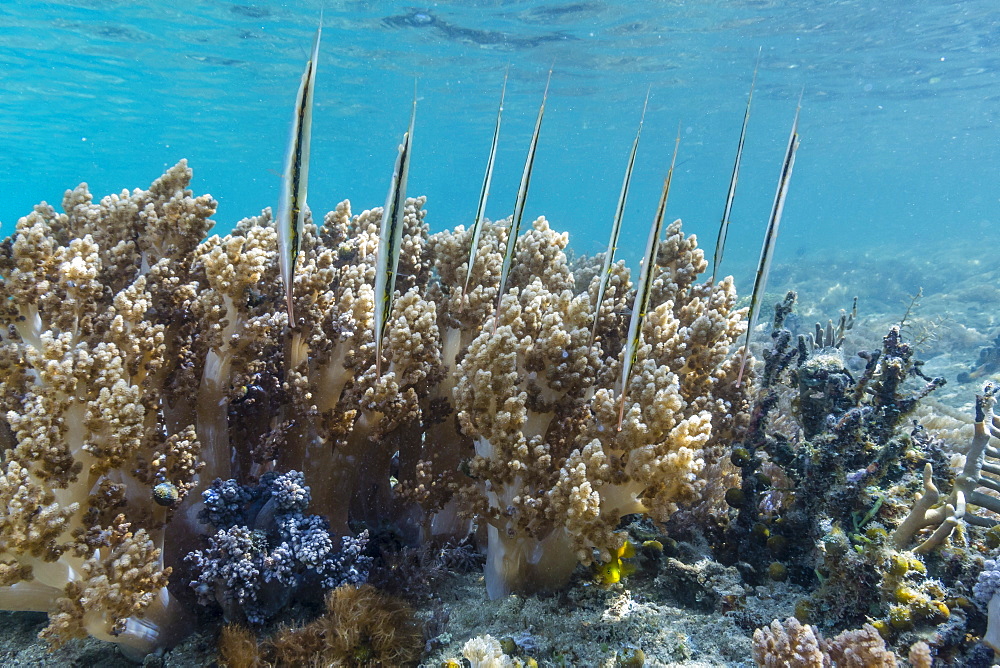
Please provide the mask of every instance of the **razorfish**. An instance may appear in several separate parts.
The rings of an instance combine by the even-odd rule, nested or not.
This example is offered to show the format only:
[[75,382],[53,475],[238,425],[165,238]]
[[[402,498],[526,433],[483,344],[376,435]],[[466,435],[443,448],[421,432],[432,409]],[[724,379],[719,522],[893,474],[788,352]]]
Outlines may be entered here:
[[309,166],[312,114],[317,64],[322,28],[322,15],[315,35],[311,55],[305,67],[297,94],[294,114],[284,168],[280,199],[277,217],[277,229],[280,271],[285,293],[289,327],[295,327],[293,304],[293,280],[305,216]]
[[801,106],[801,96],[797,107],[782,166],[777,189],[763,243],[753,290],[751,296],[751,302],[743,353],[735,386],[740,387],[749,355],[749,341],[758,317],[776,242],[781,218],[795,159],[795,154],[799,144],[799,137],[797,128]]
[[649,89],[647,93],[643,108],[638,129],[630,151],[625,174],[613,221],[610,238],[601,272],[590,342],[590,348],[592,351],[596,338],[596,332],[600,319],[600,312],[612,269],[631,179],[649,97]]
[[632,311],[623,359],[620,395],[620,406],[617,430],[621,432],[623,420],[626,395],[631,372],[636,359],[643,325],[647,310],[651,290],[655,274],[656,261],[669,192],[679,147],[680,131],[679,126],[670,167],[666,176],[654,220],[648,236],[646,252],[641,269]]
[[718,268],[721,263],[730,220],[730,216],[735,196],[741,161],[753,94],[759,66],[761,52],[759,48],[749,93],[735,160],[727,197],[718,235],[713,260],[713,269],[711,280],[714,284]]
[[506,89],[509,72],[508,68],[503,83],[500,101],[497,114],[494,133],[482,187],[476,216],[472,228],[472,237],[468,261],[468,268],[463,290],[463,305],[467,299],[468,291],[481,234],[483,221],[493,173]]
[[523,215],[525,205],[542,122],[553,68],[550,68],[542,100],[537,117],[518,191],[510,227],[507,238],[498,290],[493,330],[495,334],[498,324],[501,301],[506,291],[506,286]]
[[395,285],[401,248],[406,195],[406,187],[410,161],[417,99],[415,89],[408,129],[403,138],[403,142],[399,146],[392,179],[382,215],[376,264],[375,289],[375,314],[376,376],[380,378],[384,335],[386,326],[392,310],[395,294]]

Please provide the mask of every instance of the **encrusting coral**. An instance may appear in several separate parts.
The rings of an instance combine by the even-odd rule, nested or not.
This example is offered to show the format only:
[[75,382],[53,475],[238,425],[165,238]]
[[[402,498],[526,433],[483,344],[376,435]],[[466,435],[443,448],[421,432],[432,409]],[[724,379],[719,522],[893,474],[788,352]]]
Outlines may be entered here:
[[[382,373],[376,373],[372,318],[380,209],[353,215],[346,201],[318,222],[306,217],[293,294],[296,322],[288,323],[276,260],[277,239],[269,211],[240,222],[230,235],[207,237],[216,202],[187,190],[192,171],[181,161],[148,188],[93,202],[85,184],[65,194],[62,215],[44,203],[18,222],[14,234],[0,245],[0,608],[50,611],[50,624],[43,634],[56,644],[87,633],[141,652],[176,642],[192,615],[178,598],[190,578],[176,576],[186,554],[220,549],[206,537],[204,492],[225,487],[249,489],[295,470],[311,490],[309,511],[325,519],[322,533],[335,545],[362,528],[393,532],[410,545],[465,537],[474,518],[488,524],[487,577],[490,595],[562,585],[578,562],[607,561],[625,539],[614,531],[623,514],[642,512],[666,520],[681,504],[718,496],[717,481],[705,476],[726,441],[733,440],[747,413],[745,390],[735,386],[734,344],[745,327],[732,281],[696,283],[707,264],[695,242],[674,222],[661,245],[650,310],[626,395],[624,427],[617,431],[621,358],[632,294],[627,267],[615,264],[591,350],[597,279],[578,290],[564,251],[568,241],[541,217],[516,243],[515,261],[492,335],[505,226],[486,224],[468,294],[464,293],[470,234],[462,228],[429,235],[424,198],[407,200],[395,307],[390,315]],[[262,559],[274,559],[294,537],[267,530],[253,538]],[[246,528],[264,512],[244,507]],[[290,571],[298,585],[308,577],[308,568]]]

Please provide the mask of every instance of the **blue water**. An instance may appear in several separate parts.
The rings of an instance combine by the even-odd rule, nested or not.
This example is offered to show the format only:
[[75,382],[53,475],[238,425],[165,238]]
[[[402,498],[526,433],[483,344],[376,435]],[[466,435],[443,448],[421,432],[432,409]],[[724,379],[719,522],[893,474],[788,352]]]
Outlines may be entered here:
[[1,237],[39,200],[58,204],[65,189],[87,180],[96,196],[147,184],[183,156],[195,170],[193,189],[219,199],[218,230],[276,203],[294,96],[321,9],[325,8],[315,112],[309,204],[321,212],[350,197],[356,210],[382,205],[416,82],[419,99],[409,194],[427,194],[432,230],[470,222],[474,215],[504,70],[512,68],[489,217],[509,216],[548,68],[555,69],[526,215],[545,214],[584,253],[604,248],[646,88],[652,95],[623,229],[626,256],[634,258],[645,241],[679,121],[683,140],[668,216],[681,217],[710,250],[723,207],[754,59],[763,50],[725,270],[746,277],[756,261],[797,99],[802,90],[801,142],[775,263],[790,262],[803,251],[828,248],[932,247],[941,238],[984,233],[1000,203],[997,118],[1000,105],[1000,10],[994,0],[853,0],[581,1],[563,3],[491,0],[414,7],[401,2],[228,2],[223,0],[8,2],[1,5],[0,204]]

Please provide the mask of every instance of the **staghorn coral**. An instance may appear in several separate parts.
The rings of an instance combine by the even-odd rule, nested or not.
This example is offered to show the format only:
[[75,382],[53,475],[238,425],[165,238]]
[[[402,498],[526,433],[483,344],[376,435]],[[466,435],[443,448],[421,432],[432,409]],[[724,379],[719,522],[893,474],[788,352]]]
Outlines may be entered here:
[[996,460],[1000,452],[989,444],[992,437],[1000,437],[1000,421],[994,414],[997,388],[988,383],[982,394],[976,397],[974,432],[960,473],[956,478],[951,493],[943,500],[933,480],[933,466],[928,462],[923,469],[923,494],[915,494],[913,507],[893,533],[893,540],[899,549],[905,547],[922,528],[934,527],[933,531],[921,541],[914,551],[926,553],[943,543],[957,528],[967,523],[975,526],[992,527],[997,525],[996,519],[979,514],[968,508],[969,505],[995,513],[1000,512],[1000,499],[988,492],[1000,491],[1000,483],[995,476],[1000,475],[1000,468],[990,460]]
[[[87,633],[142,652],[177,641],[190,617],[176,595],[187,583],[171,575],[189,553],[206,562],[242,551],[275,560],[256,540],[250,522],[268,524],[268,546],[293,545],[295,537],[324,535],[335,546],[364,528],[395,534],[403,544],[422,545],[465,538],[477,517],[489,524],[488,577],[491,594],[561,585],[577,563],[609,559],[623,539],[614,530],[623,514],[640,511],[665,520],[682,505],[718,496],[713,459],[746,423],[746,391],[734,387],[733,346],[744,326],[732,282],[696,283],[706,264],[694,241],[674,222],[661,249],[653,299],[625,403],[625,428],[616,432],[621,352],[633,293],[625,265],[616,264],[598,323],[598,345],[591,350],[588,339],[596,313],[594,280],[580,289],[565,256],[568,238],[541,218],[517,240],[509,292],[501,300],[497,336],[491,336],[506,227],[486,224],[468,294],[464,293],[470,235],[464,228],[429,235],[424,198],[406,200],[398,299],[390,316],[382,375],[374,372],[373,285],[381,209],[352,214],[348,201],[319,221],[307,215],[293,291],[296,322],[288,323],[276,264],[277,238],[269,211],[241,221],[229,235],[207,237],[215,202],[187,190],[192,173],[182,161],[146,189],[93,202],[85,185],[65,194],[62,213],[40,204],[0,246],[0,608],[50,611],[51,624],[43,634],[55,643]],[[300,471],[311,484],[309,515],[280,536],[280,513],[267,511],[262,489],[276,483],[273,471]],[[250,600],[256,575],[205,566],[200,587],[208,598]],[[205,549],[206,529],[200,517],[227,533]]]

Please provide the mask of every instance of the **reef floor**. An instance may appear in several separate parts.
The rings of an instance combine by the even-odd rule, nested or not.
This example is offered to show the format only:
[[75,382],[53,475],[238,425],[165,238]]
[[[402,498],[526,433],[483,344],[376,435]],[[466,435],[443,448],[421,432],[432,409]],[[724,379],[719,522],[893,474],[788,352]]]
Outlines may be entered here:
[[[444,633],[434,638],[433,649],[422,658],[421,666],[438,667],[447,658],[461,658],[462,645],[470,638],[485,634],[514,640],[518,650],[511,656],[537,659],[539,666],[588,666],[607,668],[618,666],[620,651],[638,647],[645,654],[645,666],[751,666],[751,635],[755,627],[765,625],[773,618],[790,616],[795,600],[803,594],[784,584],[769,585],[744,598],[737,572],[705,559],[690,564],[665,556],[658,564],[646,563],[624,583],[603,587],[589,581],[587,569],[580,569],[572,587],[556,595],[512,596],[494,602],[487,599],[481,574],[448,573],[436,581],[432,595],[414,603],[418,617],[425,622],[446,608],[449,617]],[[53,653],[36,635],[46,624],[44,613],[0,613],[0,665],[14,667],[40,666],[124,668],[137,665],[125,658],[114,645],[91,639],[73,641]],[[218,625],[207,625],[174,649],[159,656],[147,656],[143,666],[169,668],[218,666],[216,648]],[[727,596],[747,601],[726,615],[715,611],[720,598]]]

